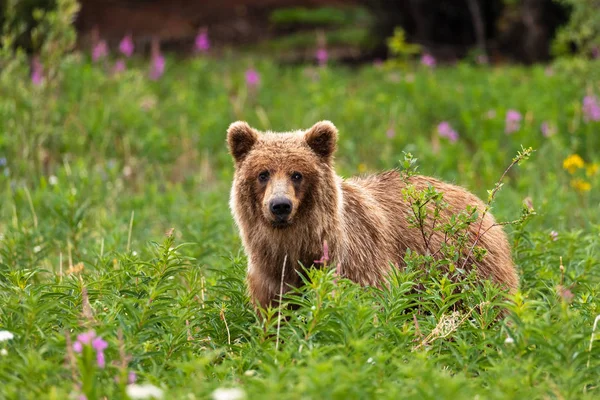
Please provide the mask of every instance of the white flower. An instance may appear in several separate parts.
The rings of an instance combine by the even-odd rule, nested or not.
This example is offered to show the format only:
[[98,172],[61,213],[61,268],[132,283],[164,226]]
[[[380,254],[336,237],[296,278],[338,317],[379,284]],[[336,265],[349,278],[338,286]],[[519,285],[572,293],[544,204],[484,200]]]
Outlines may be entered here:
[[258,373],[254,370],[248,370],[244,372],[244,375],[250,377],[254,376]]
[[56,176],[52,175],[49,178],[49,184],[53,186],[57,184],[58,182],[58,178]]
[[369,357],[367,361],[368,364],[375,364],[375,363],[372,357]]
[[512,344],[514,343],[514,339],[512,337],[508,336],[505,340],[504,343],[507,344]]
[[163,390],[151,384],[140,384],[142,385],[135,384],[131,384],[126,386],[126,391],[127,395],[132,399],[150,399],[152,398],[157,399],[163,399]]
[[14,334],[10,332],[5,330],[1,330],[0,333],[0,342],[1,342],[13,339],[14,338]]
[[34,253],[37,253],[41,251],[41,246],[37,245],[39,246],[35,246],[33,249]]
[[0,350],[0,354],[1,356],[5,356],[8,355],[8,351],[7,350],[3,348],[3,349]]
[[245,399],[246,396],[244,391],[239,388],[217,388],[212,394],[213,400],[240,400]]

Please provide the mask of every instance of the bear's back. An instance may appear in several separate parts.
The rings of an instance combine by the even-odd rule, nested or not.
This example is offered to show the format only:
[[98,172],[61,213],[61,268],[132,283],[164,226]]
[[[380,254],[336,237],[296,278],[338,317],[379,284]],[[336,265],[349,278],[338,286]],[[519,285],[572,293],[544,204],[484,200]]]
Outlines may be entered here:
[[[403,256],[408,248],[421,254],[436,253],[447,239],[443,233],[433,227],[434,201],[429,202],[426,206],[427,212],[423,227],[412,226],[409,222],[410,217],[414,217],[409,198],[405,198],[403,191],[409,183],[419,191],[427,190],[429,186],[442,193],[448,208],[440,209],[440,215],[436,223],[436,228],[449,221],[451,216],[465,211],[469,205],[477,207],[478,220],[469,226],[469,236],[472,242],[480,233],[486,232],[478,241],[477,245],[485,247],[488,253],[482,262],[475,262],[482,276],[504,284],[512,289],[518,287],[518,281],[510,255],[510,247],[501,226],[495,226],[493,215],[484,212],[486,206],[478,197],[461,187],[444,182],[434,178],[416,175],[404,180],[398,171],[389,171],[384,173],[348,179],[342,183],[344,224],[347,245],[345,259],[373,266],[367,269],[373,275],[365,282],[371,285],[376,275],[383,275],[383,271],[372,271],[377,266],[385,268],[387,260],[399,266],[403,265]],[[349,274],[360,280],[360,274],[364,272],[350,266]],[[425,244],[424,236],[428,238]]]

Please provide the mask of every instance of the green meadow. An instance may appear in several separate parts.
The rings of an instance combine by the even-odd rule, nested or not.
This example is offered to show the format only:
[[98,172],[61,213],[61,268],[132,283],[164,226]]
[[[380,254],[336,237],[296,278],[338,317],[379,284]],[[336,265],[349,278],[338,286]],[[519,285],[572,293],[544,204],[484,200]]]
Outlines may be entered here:
[[[113,57],[92,63],[89,54],[75,52],[44,61],[43,81],[33,83],[24,57],[16,57],[0,71],[0,327],[12,337],[0,341],[0,399],[128,398],[127,381],[156,386],[167,399],[308,398],[504,399],[541,398],[572,399],[598,398],[600,391],[600,327],[593,331],[600,309],[600,126],[593,113],[600,100],[599,61],[563,62],[542,66],[408,65],[401,68],[382,65],[285,65],[249,55],[166,57],[164,75],[150,80],[146,60],[128,58],[125,71],[113,72]],[[227,204],[234,166],[225,146],[226,129],[232,121],[245,120],[258,129],[278,131],[307,128],[321,119],[331,120],[340,130],[335,169],[344,177],[397,168],[407,151],[417,158],[418,172],[462,185],[485,199],[522,146],[534,148],[529,160],[509,170],[491,208],[498,221],[517,220],[524,205],[536,213],[528,222],[506,226],[521,279],[521,291],[510,297],[487,283],[458,285],[409,269],[396,272],[383,288],[364,288],[335,276],[334,268],[298,268],[306,276],[306,285],[284,300],[296,305],[281,311],[287,317],[279,320],[274,309],[257,318],[244,287],[246,259]],[[92,348],[81,335],[93,330],[97,338]],[[442,122],[447,122],[455,136],[439,133]]]

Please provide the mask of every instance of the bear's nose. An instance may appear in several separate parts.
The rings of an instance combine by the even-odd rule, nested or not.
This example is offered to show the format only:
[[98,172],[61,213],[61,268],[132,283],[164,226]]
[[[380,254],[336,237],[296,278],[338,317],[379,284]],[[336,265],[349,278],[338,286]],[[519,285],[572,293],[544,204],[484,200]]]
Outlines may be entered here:
[[278,217],[287,217],[291,213],[292,209],[292,203],[289,199],[285,198],[277,198],[270,201],[269,206],[271,213]]

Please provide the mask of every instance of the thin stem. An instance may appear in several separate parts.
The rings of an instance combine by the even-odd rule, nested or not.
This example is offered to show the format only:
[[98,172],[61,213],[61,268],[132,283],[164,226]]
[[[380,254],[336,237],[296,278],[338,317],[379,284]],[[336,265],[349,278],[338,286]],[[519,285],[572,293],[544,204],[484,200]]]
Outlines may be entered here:
[[277,330],[276,337],[276,346],[275,350],[277,351],[278,349],[280,333],[281,315],[282,300],[283,294],[283,288],[284,280],[285,268],[287,260],[287,253],[284,258],[280,286],[278,312]]

